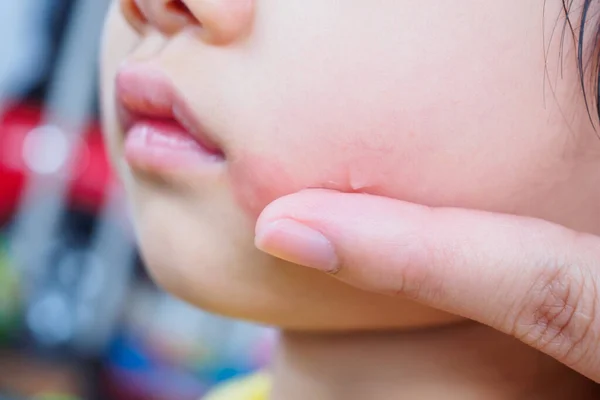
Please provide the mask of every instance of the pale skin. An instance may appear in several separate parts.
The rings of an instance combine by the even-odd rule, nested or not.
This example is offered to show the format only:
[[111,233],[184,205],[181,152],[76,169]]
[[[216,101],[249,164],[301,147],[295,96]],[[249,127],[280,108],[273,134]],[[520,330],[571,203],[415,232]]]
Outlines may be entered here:
[[[218,313],[280,326],[283,332],[281,350],[274,364],[275,387],[272,399],[437,398],[452,390],[458,398],[594,398],[592,380],[600,380],[593,339],[598,333],[591,293],[598,272],[596,234],[600,234],[600,142],[590,122],[581,92],[571,36],[559,34],[565,21],[561,1],[479,0],[460,2],[385,0],[375,4],[361,0],[186,0],[187,14],[174,13],[167,0],[116,1],[107,23],[102,66],[104,119],[107,143],[130,196],[143,255],[154,278],[168,290],[198,306]],[[115,117],[113,87],[118,67],[123,61],[148,63],[164,71],[186,98],[194,112],[218,137],[226,156],[224,172],[207,180],[188,174],[171,180],[160,174],[143,174],[123,163],[122,130]],[[472,322],[455,325],[464,316],[520,338],[525,344]],[[560,299],[565,285],[578,301]],[[559,316],[541,310],[563,305]],[[457,362],[441,369],[449,357]]]

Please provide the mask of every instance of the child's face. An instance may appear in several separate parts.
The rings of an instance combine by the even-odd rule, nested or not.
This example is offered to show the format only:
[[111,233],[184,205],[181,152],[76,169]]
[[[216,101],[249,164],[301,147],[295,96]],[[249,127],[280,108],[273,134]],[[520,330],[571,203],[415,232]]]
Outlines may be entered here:
[[[108,143],[131,196],[141,247],[152,274],[162,286],[195,304],[220,313],[293,328],[328,329],[410,327],[447,321],[448,317],[404,300],[363,293],[320,274],[264,256],[253,247],[253,223],[264,206],[279,197],[311,186],[376,194],[434,206],[457,206],[528,215],[548,219],[581,230],[598,231],[600,173],[598,158],[600,143],[592,129],[580,91],[571,32],[563,33],[562,1],[484,0],[445,1],[427,0],[245,0],[246,8],[237,0],[185,0],[186,6],[199,17],[206,31],[199,35],[185,28],[177,34],[166,35],[148,24],[144,34],[135,34],[126,25],[118,6],[113,9],[107,25],[103,67],[105,122]],[[163,73],[186,100],[191,110],[220,145],[225,155],[222,167],[211,173],[172,174],[167,170],[142,171],[123,163],[124,131],[117,121],[113,86],[119,63],[123,61],[142,62]],[[149,20],[168,21],[166,0],[139,0],[142,9],[150,10]],[[226,31],[225,39],[215,42]]]

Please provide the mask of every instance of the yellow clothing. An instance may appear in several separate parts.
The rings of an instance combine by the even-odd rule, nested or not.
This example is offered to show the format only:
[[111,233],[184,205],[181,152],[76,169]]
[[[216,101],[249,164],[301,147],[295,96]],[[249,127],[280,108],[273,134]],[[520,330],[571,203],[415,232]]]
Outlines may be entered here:
[[268,396],[271,386],[270,376],[260,373],[247,378],[233,381],[219,388],[207,396],[202,400],[268,400]]

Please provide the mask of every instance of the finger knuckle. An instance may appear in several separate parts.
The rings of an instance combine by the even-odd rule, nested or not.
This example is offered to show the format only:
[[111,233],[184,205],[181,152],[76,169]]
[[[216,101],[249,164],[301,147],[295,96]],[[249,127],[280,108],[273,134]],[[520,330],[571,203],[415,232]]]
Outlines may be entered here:
[[555,357],[572,366],[578,364],[594,351],[597,319],[596,313],[598,305],[598,287],[593,276],[589,273],[589,269],[579,265],[558,264],[552,267],[541,268],[541,273],[521,305],[521,309],[515,321],[514,335],[526,343]]

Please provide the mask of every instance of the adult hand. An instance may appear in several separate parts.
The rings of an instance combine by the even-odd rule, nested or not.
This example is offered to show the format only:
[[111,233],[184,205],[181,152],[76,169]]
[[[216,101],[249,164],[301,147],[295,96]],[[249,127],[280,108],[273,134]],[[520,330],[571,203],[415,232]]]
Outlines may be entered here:
[[368,290],[406,297],[439,309],[463,316],[498,329],[551,356],[600,384],[600,237],[575,232],[541,220],[462,209],[432,208],[365,194],[351,194],[320,190],[308,190],[276,200],[263,211],[256,225],[256,243],[258,248],[277,257],[326,272],[345,282]]

